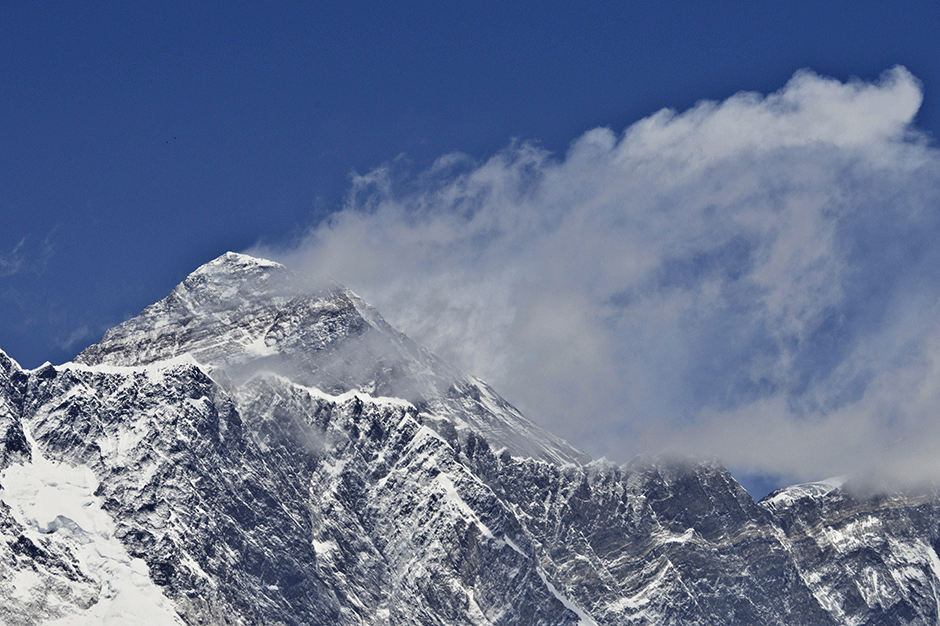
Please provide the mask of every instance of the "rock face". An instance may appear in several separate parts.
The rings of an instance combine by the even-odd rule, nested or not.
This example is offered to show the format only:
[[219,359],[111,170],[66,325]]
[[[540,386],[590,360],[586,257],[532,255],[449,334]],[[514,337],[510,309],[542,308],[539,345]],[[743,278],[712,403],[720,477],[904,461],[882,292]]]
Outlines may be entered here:
[[300,279],[273,262],[229,253],[198,269],[163,300],[116,328],[69,364],[26,371],[0,352],[0,622],[6,624],[419,624],[423,625],[700,624],[936,624],[940,619],[940,509],[935,498],[903,496],[856,498],[837,486],[820,484],[790,487],[756,504],[721,465],[638,462],[623,466],[590,462],[584,454],[530,422],[481,381],[462,375],[393,329],[359,298],[339,286],[298,290]]

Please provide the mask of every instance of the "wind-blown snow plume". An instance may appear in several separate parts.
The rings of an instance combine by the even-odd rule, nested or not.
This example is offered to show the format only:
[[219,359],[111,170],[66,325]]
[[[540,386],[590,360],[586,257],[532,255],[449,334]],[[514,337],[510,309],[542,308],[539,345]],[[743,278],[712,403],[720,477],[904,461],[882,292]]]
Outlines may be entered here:
[[661,111],[618,133],[602,128],[584,133],[561,159],[527,143],[515,144],[482,164],[460,155],[443,156],[428,172],[408,178],[394,163],[354,179],[346,208],[315,227],[291,250],[255,250],[319,279],[333,278],[363,295],[394,324],[462,368],[489,381],[529,415],[594,454],[622,460],[641,452],[713,453],[735,468],[804,478],[873,471],[903,479],[940,478],[940,419],[940,187],[940,152],[911,124],[923,98],[918,80],[898,66],[875,83],[835,81],[801,70],[781,91],[767,96],[741,92],[723,102],[702,102],[687,112]]

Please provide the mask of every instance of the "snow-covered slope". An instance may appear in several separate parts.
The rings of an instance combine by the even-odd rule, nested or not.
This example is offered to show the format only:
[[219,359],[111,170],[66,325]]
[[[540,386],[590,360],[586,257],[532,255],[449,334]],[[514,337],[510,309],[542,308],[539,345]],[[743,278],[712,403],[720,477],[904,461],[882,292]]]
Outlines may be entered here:
[[940,510],[936,496],[892,494],[855,496],[843,489],[839,481],[826,481],[782,489],[764,498],[759,504],[773,516],[780,541],[786,548],[806,585],[839,624],[940,624]]
[[905,497],[855,499],[835,484],[796,486],[755,504],[721,465],[639,462],[624,466],[595,462],[523,417],[483,382],[464,376],[387,325],[377,312],[341,286],[305,290],[302,278],[269,261],[229,253],[195,271],[165,299],[114,329],[70,364],[25,371],[0,352],[0,622],[7,624],[89,623],[282,624],[560,625],[565,624],[937,624],[938,618],[940,512],[936,499]]
[[[31,463],[12,464],[0,473],[0,499],[9,506],[7,523],[18,530],[11,546],[12,560],[18,565],[28,556],[34,564],[50,565],[44,552],[60,553],[59,561],[47,570],[31,567],[16,567],[0,589],[5,599],[4,623],[14,624],[26,614],[54,618],[50,623],[125,626],[179,626],[183,623],[172,604],[151,578],[147,565],[142,559],[132,557],[124,546],[114,535],[115,523],[102,507],[102,500],[95,495],[99,482],[89,467],[48,461],[34,448]],[[65,574],[66,581],[57,580],[53,573]]]

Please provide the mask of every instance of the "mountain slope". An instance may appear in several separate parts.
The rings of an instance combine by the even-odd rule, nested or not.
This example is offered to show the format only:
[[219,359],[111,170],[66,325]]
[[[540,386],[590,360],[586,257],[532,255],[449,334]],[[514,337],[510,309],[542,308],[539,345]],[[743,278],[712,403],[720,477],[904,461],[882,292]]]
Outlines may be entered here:
[[[384,322],[372,308],[342,287],[304,288],[303,280],[276,263],[230,253],[198,269],[163,300],[113,330],[69,364],[25,371],[0,352],[0,618],[8,624],[82,623],[223,624],[552,624],[931,624],[938,623],[940,510],[935,499],[910,497],[855,498],[838,487],[801,486],[778,492],[756,505],[724,468],[717,464],[597,463],[523,417],[488,386],[451,368]],[[44,492],[55,496],[45,507],[33,506]]]
[[447,414],[440,429],[470,429],[485,435],[492,442],[513,452],[561,463],[589,461],[588,456],[526,419],[483,382],[463,375],[388,325],[377,312],[350,291],[338,286],[309,289],[302,279],[279,264],[229,252],[192,273],[163,300],[147,308],[140,315],[108,331],[101,342],[86,349],[75,360],[76,364],[145,365],[188,353],[208,371],[219,372],[239,384],[256,375],[279,374],[283,379],[333,395],[352,391],[405,399],[426,411],[429,417]]

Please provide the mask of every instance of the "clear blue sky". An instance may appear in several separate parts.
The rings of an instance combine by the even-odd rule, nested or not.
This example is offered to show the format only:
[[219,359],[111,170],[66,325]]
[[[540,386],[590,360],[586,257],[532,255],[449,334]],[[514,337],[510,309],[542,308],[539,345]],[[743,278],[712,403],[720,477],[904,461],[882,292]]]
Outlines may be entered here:
[[54,2],[9,0],[0,4],[0,348],[27,367],[66,361],[109,328],[162,297],[192,269],[225,251],[288,243],[341,207],[353,172],[364,173],[403,154],[412,171],[421,172],[440,156],[456,150],[484,160],[518,140],[533,142],[560,156],[586,130],[603,125],[617,131],[665,106],[683,111],[703,99],[722,100],[740,91],[774,92],[802,67],[844,81],[856,76],[870,81],[900,63],[923,83],[924,102],[914,122],[935,137],[940,133],[940,6],[934,1],[583,2],[347,2]]

